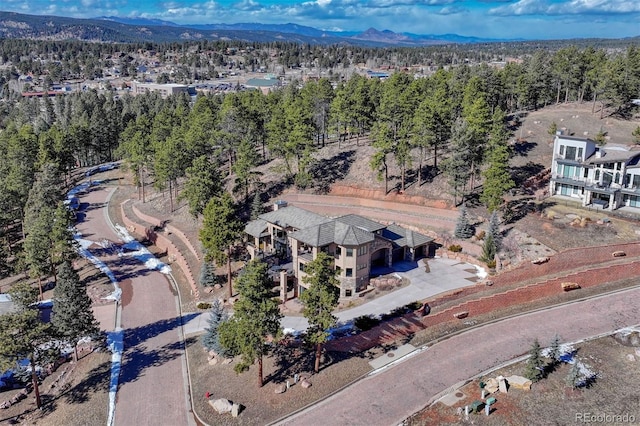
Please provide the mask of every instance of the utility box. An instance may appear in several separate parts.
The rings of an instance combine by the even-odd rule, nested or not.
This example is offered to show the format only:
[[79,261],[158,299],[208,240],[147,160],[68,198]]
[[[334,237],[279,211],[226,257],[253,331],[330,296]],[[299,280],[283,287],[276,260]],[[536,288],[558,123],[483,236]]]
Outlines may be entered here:
[[485,403],[483,401],[475,400],[470,406],[471,413],[472,412],[481,412],[484,407]]
[[496,402],[496,398],[492,397],[486,399],[486,405],[492,405]]

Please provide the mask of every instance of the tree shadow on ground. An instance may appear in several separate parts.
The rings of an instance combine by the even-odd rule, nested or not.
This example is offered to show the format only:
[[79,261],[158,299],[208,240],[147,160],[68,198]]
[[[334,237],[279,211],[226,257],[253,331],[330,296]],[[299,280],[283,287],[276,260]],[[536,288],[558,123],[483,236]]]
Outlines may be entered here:
[[176,333],[176,341],[161,346],[156,348],[149,348],[142,344],[127,348],[127,342],[125,339],[125,349],[118,386],[120,387],[125,384],[130,382],[134,382],[144,375],[144,373],[148,368],[160,366],[181,356],[185,348],[185,344],[191,344],[197,337],[191,337],[185,340],[184,345],[178,338]]
[[64,396],[67,403],[83,403],[89,400],[90,395],[97,392],[108,392],[111,372],[111,361],[107,360],[91,370],[81,382],[70,388],[60,396]]
[[537,142],[522,141],[518,142],[513,145],[513,154],[519,156],[527,156],[529,152],[533,150],[537,145]]
[[523,166],[511,168],[511,176],[514,181],[516,188],[522,186],[527,179],[541,172],[546,168],[544,165],[532,162],[529,162]]
[[351,150],[342,152],[328,159],[321,159],[314,163],[310,170],[311,175],[314,177],[314,187],[317,193],[325,194],[329,192],[331,184],[338,180],[344,179],[347,174],[348,174],[355,157],[355,150]]
[[314,367],[315,357],[314,351],[307,347],[301,342],[286,339],[274,346],[272,353],[274,360],[275,371],[265,377],[265,381],[270,381],[276,383],[281,383],[287,380],[296,374],[313,371]]

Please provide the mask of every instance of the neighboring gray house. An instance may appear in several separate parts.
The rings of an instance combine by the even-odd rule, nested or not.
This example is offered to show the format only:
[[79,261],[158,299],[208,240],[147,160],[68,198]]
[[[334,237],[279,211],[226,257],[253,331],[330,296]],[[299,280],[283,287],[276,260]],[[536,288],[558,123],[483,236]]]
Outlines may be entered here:
[[594,140],[564,135],[560,132],[556,136],[554,142],[550,184],[550,195],[562,196],[580,200],[583,206],[590,206],[610,210],[625,207],[638,208],[640,214],[640,150],[611,144],[604,146],[598,146]]
[[315,259],[321,250],[334,257],[337,276],[340,282],[340,298],[353,298],[368,288],[372,266],[391,266],[394,261],[403,260],[413,260],[428,255],[432,238],[403,228],[394,224],[386,226],[358,215],[346,215],[333,219],[293,206],[289,206],[284,202],[277,202],[274,207],[274,211],[263,214],[246,225],[245,230],[249,237],[247,248],[252,259],[258,256],[277,255],[284,261],[290,261],[293,275],[296,296],[306,288],[301,278],[305,276],[304,266]]

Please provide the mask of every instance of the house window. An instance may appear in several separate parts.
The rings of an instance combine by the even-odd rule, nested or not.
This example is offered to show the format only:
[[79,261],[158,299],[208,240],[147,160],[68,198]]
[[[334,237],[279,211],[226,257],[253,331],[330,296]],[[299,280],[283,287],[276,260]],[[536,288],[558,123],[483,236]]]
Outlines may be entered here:
[[561,156],[564,155],[564,151],[565,147],[564,145],[560,145],[559,153]]
[[346,272],[345,276],[348,277],[352,277],[353,275],[353,268],[346,268]]
[[366,269],[367,265],[366,262],[365,264],[361,264],[357,265],[357,270],[361,270]]
[[581,147],[579,148],[578,149],[578,154],[577,156],[579,161],[582,161],[583,159],[583,148]]
[[341,267],[337,266],[336,265],[335,272],[336,270],[336,275],[339,276],[341,276],[342,270],[341,272]]
[[337,246],[339,247],[336,247],[335,251],[335,255],[339,257],[341,256],[341,247]]
[[350,289],[346,289],[345,292],[345,297],[351,297],[352,295],[352,290]]
[[349,257],[353,257],[353,249],[351,248],[346,248],[346,256]]
[[565,158],[567,159],[574,160],[576,159],[576,147],[568,146],[567,145]]
[[358,256],[361,256],[366,254],[367,252],[367,246],[360,246],[358,249]]
[[302,272],[304,272],[304,266],[305,264],[301,262],[300,262],[299,266],[299,270]]

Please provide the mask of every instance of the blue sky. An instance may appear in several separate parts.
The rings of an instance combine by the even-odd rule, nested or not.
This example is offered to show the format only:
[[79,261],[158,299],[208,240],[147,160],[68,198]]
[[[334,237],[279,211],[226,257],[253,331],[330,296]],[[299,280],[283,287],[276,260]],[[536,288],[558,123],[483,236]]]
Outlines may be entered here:
[[165,1],[143,0],[2,0],[0,10],[31,14],[44,14],[82,18],[101,16],[138,16],[172,21],[181,24],[233,23],[244,22],[277,23],[293,23],[328,30],[363,31],[371,27],[381,30],[387,29],[397,32],[409,32],[419,34],[437,34],[454,33],[459,35],[498,38],[548,39],[598,37],[616,38],[640,36],[640,0],[281,0],[217,0],[203,1],[181,0]]

